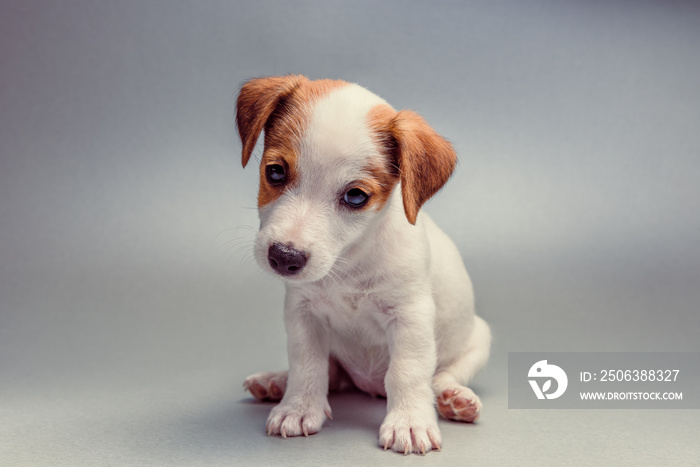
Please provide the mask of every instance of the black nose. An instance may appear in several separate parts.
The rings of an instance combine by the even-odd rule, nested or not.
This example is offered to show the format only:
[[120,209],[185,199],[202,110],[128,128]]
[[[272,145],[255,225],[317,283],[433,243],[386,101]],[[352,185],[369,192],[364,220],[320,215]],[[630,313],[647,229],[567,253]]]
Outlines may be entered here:
[[269,247],[268,254],[268,261],[271,267],[279,274],[285,276],[290,276],[299,273],[304,267],[307,261],[307,255],[305,252],[297,250],[288,245],[274,243]]

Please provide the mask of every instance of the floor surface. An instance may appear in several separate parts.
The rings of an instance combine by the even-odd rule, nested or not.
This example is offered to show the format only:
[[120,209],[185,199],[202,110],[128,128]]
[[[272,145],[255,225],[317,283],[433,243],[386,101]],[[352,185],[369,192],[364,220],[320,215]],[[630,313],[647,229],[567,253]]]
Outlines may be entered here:
[[[696,2],[654,0],[590,2],[549,0],[389,1],[135,1],[0,2],[0,466],[398,465],[551,466],[569,465],[700,466],[698,410],[517,410],[508,408],[508,352],[700,352],[700,85],[700,9]],[[255,403],[240,386],[248,374],[287,367],[280,282],[260,272],[250,249],[257,226],[255,162],[243,171],[233,115],[236,91],[247,78],[301,72],[312,78],[341,78],[367,86],[398,108],[413,108],[454,144],[461,160],[450,182],[425,208],[458,246],[474,282],[478,313],[491,324],[494,336],[491,362],[472,384],[484,403],[482,418],[474,426],[441,421],[444,450],[421,457],[382,452],[376,441],[386,402],[357,393],[330,395],[334,417],[319,434],[303,439],[269,438],[263,430],[270,404]]]

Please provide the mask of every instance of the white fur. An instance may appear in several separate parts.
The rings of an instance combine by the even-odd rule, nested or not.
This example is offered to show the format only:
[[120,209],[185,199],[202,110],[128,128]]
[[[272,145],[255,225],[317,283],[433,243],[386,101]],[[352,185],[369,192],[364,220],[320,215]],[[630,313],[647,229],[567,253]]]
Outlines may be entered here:
[[[303,136],[299,161],[299,184],[285,190],[281,197],[260,210],[261,228],[256,240],[255,255],[262,268],[272,272],[267,259],[268,246],[277,241],[311,253],[306,266],[298,275],[286,277],[285,322],[288,336],[289,370],[283,399],[271,412],[267,425],[268,433],[292,436],[317,432],[330,412],[327,400],[329,384],[329,357],[345,370],[359,390],[387,397],[387,416],[380,429],[379,445],[401,452],[424,452],[441,447],[441,440],[434,406],[436,397],[446,391],[463,391],[479,413],[479,398],[463,385],[486,363],[490,344],[489,326],[474,314],[472,286],[457,249],[449,238],[421,211],[414,227],[405,217],[399,184],[382,210],[353,211],[338,205],[343,188],[364,176],[368,160],[383,158],[366,125],[367,111],[384,100],[356,85],[348,85],[316,103]],[[272,378],[255,374],[246,380],[246,387]]]

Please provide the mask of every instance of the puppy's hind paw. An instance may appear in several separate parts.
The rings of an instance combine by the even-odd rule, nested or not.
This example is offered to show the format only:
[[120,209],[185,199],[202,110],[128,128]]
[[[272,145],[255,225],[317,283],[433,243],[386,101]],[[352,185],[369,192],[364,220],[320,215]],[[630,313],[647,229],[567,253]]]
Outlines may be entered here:
[[479,397],[469,388],[462,386],[458,386],[454,388],[444,390],[437,398],[437,409],[439,414],[445,419],[472,423],[478,420],[482,406]]
[[257,399],[261,401],[271,401],[275,402],[281,400],[286,389],[287,377],[287,371],[281,372],[263,372],[252,375],[246,378],[243,384],[244,389],[248,391]]

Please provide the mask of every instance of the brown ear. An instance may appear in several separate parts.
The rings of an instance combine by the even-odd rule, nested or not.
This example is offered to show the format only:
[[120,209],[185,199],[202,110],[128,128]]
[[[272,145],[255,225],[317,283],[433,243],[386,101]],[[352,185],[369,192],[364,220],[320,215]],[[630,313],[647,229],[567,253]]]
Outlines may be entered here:
[[256,78],[245,83],[240,90],[237,101],[236,121],[242,145],[242,166],[246,166],[258,139],[267,121],[278,105],[282,97],[293,91],[306,78],[300,74],[276,77]]
[[433,130],[423,118],[414,112],[407,110],[402,110],[395,115],[392,127],[397,144],[397,160],[399,168],[403,201],[406,217],[411,224],[415,224],[419,209],[424,203],[440,190],[450,177],[456,165],[457,157],[452,145]]

